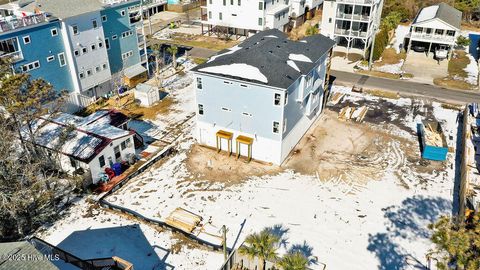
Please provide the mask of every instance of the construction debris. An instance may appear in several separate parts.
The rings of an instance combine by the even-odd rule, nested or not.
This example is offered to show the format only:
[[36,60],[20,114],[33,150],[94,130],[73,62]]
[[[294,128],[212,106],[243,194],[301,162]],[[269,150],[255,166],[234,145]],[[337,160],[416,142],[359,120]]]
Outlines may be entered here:
[[331,96],[331,98],[329,102],[330,105],[335,105],[339,103],[345,95],[344,93],[336,92]]
[[171,212],[169,216],[166,219],[166,223],[185,232],[189,233],[193,233],[192,232],[202,220],[202,217],[186,210],[182,208],[176,208],[175,210]]
[[369,109],[367,106],[364,106],[357,108],[347,106],[347,107],[342,108],[339,113],[338,119],[343,121],[352,120],[358,122],[362,122],[365,116]]

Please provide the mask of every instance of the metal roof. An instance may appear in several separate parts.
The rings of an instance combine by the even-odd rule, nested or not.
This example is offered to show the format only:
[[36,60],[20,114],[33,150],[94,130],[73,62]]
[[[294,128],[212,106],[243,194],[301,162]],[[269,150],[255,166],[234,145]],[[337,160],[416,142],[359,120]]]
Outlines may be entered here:
[[[0,259],[0,270],[13,270],[11,269],[20,270],[57,270],[60,269],[53,264],[53,263],[48,260],[43,258],[43,254],[36,249],[33,245],[26,241],[17,242],[0,243],[0,253],[2,256]],[[17,259],[8,259],[8,255],[15,255]],[[28,255],[28,259],[24,258]]]
[[138,64],[131,66],[125,69],[124,71],[124,75],[128,78],[132,78],[141,74],[147,72],[146,68],[144,68],[141,64]]

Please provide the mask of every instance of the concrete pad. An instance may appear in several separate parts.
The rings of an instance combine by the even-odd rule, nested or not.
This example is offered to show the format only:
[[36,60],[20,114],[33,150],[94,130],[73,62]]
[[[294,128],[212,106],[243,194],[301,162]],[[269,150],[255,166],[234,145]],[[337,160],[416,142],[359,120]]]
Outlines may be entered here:
[[333,57],[332,59],[331,68],[335,70],[354,73],[354,68],[357,63],[358,62],[352,62],[342,57]]
[[448,74],[448,60],[443,60],[438,63],[435,59],[433,59],[434,54],[430,53],[428,57],[423,53],[419,53],[412,51],[410,51],[407,56],[406,61],[403,67],[405,73],[413,74],[414,77],[410,80],[416,82],[429,84],[433,84],[433,80],[436,78],[446,77]]

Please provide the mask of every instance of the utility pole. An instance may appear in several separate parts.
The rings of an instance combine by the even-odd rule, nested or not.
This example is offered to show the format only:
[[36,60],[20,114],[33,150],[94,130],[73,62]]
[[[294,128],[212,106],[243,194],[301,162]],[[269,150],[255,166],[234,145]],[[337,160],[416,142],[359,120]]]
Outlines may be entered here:
[[227,238],[226,233],[227,233],[227,229],[225,225],[223,225],[221,229],[222,230],[223,244],[224,260],[226,262],[228,258],[227,246],[226,242]]
[[372,42],[370,53],[368,67],[369,71],[371,71],[372,67],[373,55],[375,46],[375,42],[377,31],[377,27],[378,26],[374,25],[374,32]]

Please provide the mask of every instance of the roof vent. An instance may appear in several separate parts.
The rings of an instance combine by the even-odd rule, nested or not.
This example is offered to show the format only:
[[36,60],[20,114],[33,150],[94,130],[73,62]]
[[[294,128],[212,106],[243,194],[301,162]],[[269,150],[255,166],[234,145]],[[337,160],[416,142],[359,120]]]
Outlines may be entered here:
[[280,48],[282,47],[278,45],[275,47]]
[[267,51],[272,54],[274,52],[271,50]]
[[282,42],[286,44],[287,42],[287,40],[285,40]]

